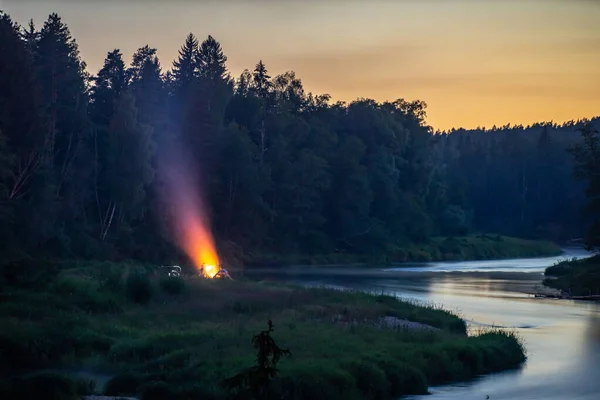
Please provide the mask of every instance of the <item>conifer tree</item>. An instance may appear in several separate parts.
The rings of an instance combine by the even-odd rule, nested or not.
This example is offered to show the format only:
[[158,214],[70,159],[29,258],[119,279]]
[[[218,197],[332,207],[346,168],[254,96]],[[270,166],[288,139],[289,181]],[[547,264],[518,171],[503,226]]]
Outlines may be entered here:
[[133,71],[131,85],[132,90],[138,110],[138,118],[140,123],[154,129],[163,119],[164,95],[163,91],[164,85],[160,63],[156,54],[156,50],[146,46],[141,48],[134,54],[131,69]]
[[137,112],[134,96],[126,92],[120,96],[115,114],[112,119],[108,130],[109,142],[109,148],[107,164],[107,174],[108,202],[102,213],[102,220],[100,234],[100,239],[104,241],[110,231],[114,230],[119,233],[130,228],[132,221],[140,217],[143,210],[141,205],[145,198],[147,185],[153,180],[154,172],[150,162],[152,157],[153,147],[148,129],[138,123]]
[[121,94],[128,87],[128,73],[119,48],[108,53],[103,66],[98,73],[93,79],[94,85],[91,91],[91,97],[92,103],[90,109],[90,114],[94,122],[98,125],[107,126],[115,111],[116,102]]
[[197,52],[197,65],[201,76],[213,82],[229,80],[226,64],[227,58],[224,54],[220,44],[210,34],[207,39],[202,42]]
[[587,211],[586,216],[592,219],[585,237],[585,245],[588,250],[597,250],[600,246],[600,132],[591,123],[587,122],[579,129],[583,140],[581,143],[574,145],[570,150],[574,157],[576,162],[575,173],[577,177],[586,181],[586,196],[588,200]]
[[272,86],[271,78],[266,67],[261,59],[255,67],[253,74],[253,90],[256,95],[260,98],[266,100],[269,96]]
[[173,82],[176,87],[184,87],[192,84],[192,83],[198,74],[197,56],[199,43],[196,37],[191,33],[189,33],[184,44],[179,51],[178,59],[173,62],[172,75],[173,73]]
[[69,29],[58,14],[49,15],[40,32],[38,43],[34,56],[36,70],[48,119],[45,144],[45,159],[51,176],[47,178],[46,188],[51,188],[55,203],[60,206],[56,209],[55,234],[56,243],[52,246],[69,251],[69,243],[66,239],[70,233],[80,236],[89,228],[86,223],[86,203],[92,196],[92,186],[93,166],[88,161],[94,157],[89,145],[92,135],[92,126],[88,114],[88,76],[85,71],[86,65],[81,59],[78,46]]
[[248,96],[252,83],[253,76],[248,69],[244,69],[237,81],[235,89],[235,94],[241,96]]

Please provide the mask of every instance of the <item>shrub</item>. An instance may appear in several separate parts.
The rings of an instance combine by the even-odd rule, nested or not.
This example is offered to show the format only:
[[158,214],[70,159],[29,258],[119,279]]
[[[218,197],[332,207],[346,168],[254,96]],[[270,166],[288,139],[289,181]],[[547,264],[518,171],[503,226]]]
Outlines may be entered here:
[[62,318],[45,326],[30,327],[24,326],[15,326],[8,323],[0,329],[0,371],[8,371],[16,369],[38,369],[52,365],[62,358],[84,348],[87,345],[76,336],[79,329],[76,325],[77,321]]
[[186,399],[203,400],[217,400],[223,397],[214,393],[213,393],[202,386],[196,385],[192,385],[183,388],[180,392],[182,398]]
[[387,380],[389,384],[390,394],[395,397],[410,394],[414,395],[421,394],[427,394],[427,380],[420,370],[407,364],[388,358],[384,358],[376,361],[378,366],[384,371]]
[[148,303],[152,296],[152,286],[149,278],[147,274],[139,270],[130,272],[127,278],[126,285],[126,292],[131,301],[140,304],[144,304]]
[[31,288],[38,288],[42,287],[55,278],[60,269],[60,265],[54,261],[44,260],[20,259],[0,264],[0,274],[5,284],[12,287]]
[[185,289],[185,281],[180,277],[164,277],[160,279],[159,284],[162,290],[167,293],[171,295],[177,295],[182,293]]
[[27,400],[34,399],[57,400],[78,400],[78,388],[74,381],[63,375],[52,372],[40,372],[23,377],[14,379],[4,386],[0,395],[4,398],[14,400]]
[[127,374],[119,375],[113,378],[106,383],[104,390],[104,396],[135,396],[142,381],[138,375],[131,374]]
[[359,361],[353,361],[345,365],[345,369],[353,376],[356,382],[357,389],[367,398],[372,399],[388,399],[390,392],[390,385],[384,372],[376,365],[364,360]]
[[140,389],[140,400],[176,400],[180,398],[176,390],[170,385],[166,383],[162,382],[151,382],[143,385]]
[[81,378],[76,381],[76,390],[79,396],[91,395],[95,393],[96,385],[95,381],[91,380],[86,380]]
[[52,286],[54,291],[61,296],[68,296],[70,303],[75,305],[82,310],[89,312],[93,314],[100,313],[107,313],[120,312],[121,308],[117,295],[103,290],[97,282],[83,279],[72,276],[60,276]]
[[99,268],[100,274],[100,279],[102,286],[107,288],[114,292],[119,292],[122,288],[122,278],[124,266],[119,264],[106,263]]
[[289,375],[279,378],[274,379],[268,388],[268,392],[269,398],[281,398],[297,400],[304,399],[318,400],[339,399],[346,399],[351,400],[365,398],[357,389],[354,377],[347,371],[334,364],[317,365],[309,362],[305,362],[295,366]]

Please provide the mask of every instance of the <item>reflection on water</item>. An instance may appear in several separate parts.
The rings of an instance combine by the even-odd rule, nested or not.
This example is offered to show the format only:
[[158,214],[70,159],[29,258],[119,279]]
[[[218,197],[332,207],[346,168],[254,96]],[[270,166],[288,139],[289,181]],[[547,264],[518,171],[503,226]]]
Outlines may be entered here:
[[[266,274],[273,278],[310,285],[322,285],[393,294],[400,297],[442,305],[447,309],[457,312],[473,327],[494,325],[515,329],[525,342],[528,353],[528,360],[522,369],[485,376],[466,383],[431,388],[432,396],[416,396],[411,399],[469,399],[484,400],[487,394],[491,400],[503,399],[586,400],[598,399],[600,388],[600,304],[560,300],[530,298],[527,294],[540,284],[542,270],[560,258],[547,258],[484,262],[420,264],[404,268],[385,269],[385,272],[361,271],[351,273],[331,272],[319,276],[314,273],[302,276],[280,275],[273,272]],[[585,256],[584,252],[569,251],[564,257]]]
[[588,252],[579,248],[567,249],[561,256],[539,258],[525,259],[489,260],[482,261],[452,262],[440,262],[424,263],[404,264],[396,268],[389,268],[385,270],[392,271],[399,270],[420,272],[424,271],[433,272],[481,272],[485,271],[504,272],[543,272],[545,268],[559,261],[574,258],[582,258],[590,256]]
[[[458,278],[454,275],[441,273],[439,278],[431,278],[433,283],[425,300],[441,303],[451,309],[458,308],[462,316],[474,325],[497,325],[515,329],[524,340],[528,353],[528,361],[520,373],[509,373],[487,376],[466,386],[454,385],[432,389],[433,399],[484,399],[486,394],[492,399],[598,399],[600,371],[600,307],[596,304],[557,300],[532,299],[512,289],[503,279],[497,280],[488,274],[485,285],[477,272],[473,274],[473,283],[464,282],[468,277]],[[520,282],[516,278],[512,281],[522,287],[536,282],[525,276]],[[497,296],[498,290],[505,290],[508,296]]]

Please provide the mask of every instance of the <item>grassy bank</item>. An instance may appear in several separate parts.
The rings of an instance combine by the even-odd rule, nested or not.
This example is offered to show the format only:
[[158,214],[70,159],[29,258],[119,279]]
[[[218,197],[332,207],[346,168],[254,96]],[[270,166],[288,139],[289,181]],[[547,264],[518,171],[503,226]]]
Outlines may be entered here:
[[[147,400],[160,393],[170,399],[220,399],[226,396],[219,382],[256,363],[250,341],[253,335],[266,328],[266,320],[271,319],[276,327],[273,336],[279,346],[291,349],[292,356],[283,358],[278,365],[280,371],[269,387],[269,398],[304,399],[386,399],[405,394],[426,393],[429,385],[468,379],[484,373],[516,367],[524,361],[524,348],[513,334],[502,331],[490,331],[468,338],[464,321],[445,310],[402,302],[388,296],[243,281],[211,281],[200,278],[168,278],[156,276],[151,267],[104,263],[83,264],[25,263],[2,268],[0,312],[0,376],[14,375],[0,383],[0,398],[35,398],[37,390],[47,399],[51,391],[63,393],[57,399],[75,399],[77,394],[94,392],[115,395],[140,395]],[[38,372],[47,371],[83,371],[110,376],[106,387],[69,379],[61,375]],[[430,329],[409,329],[382,323],[384,317],[397,321],[407,320],[427,325]]]
[[557,244],[547,241],[522,239],[497,235],[479,234],[462,237],[435,237],[424,243],[398,247],[381,253],[360,255],[345,253],[306,255],[299,255],[287,254],[283,255],[265,254],[258,255],[252,254],[243,257],[244,265],[255,266],[315,265],[379,264],[405,262],[454,261],[538,257],[560,255],[562,250]]
[[546,286],[561,290],[574,296],[583,296],[600,294],[600,254],[596,256],[584,259],[576,260],[569,260],[558,263],[546,269],[544,274],[548,277],[543,281]]

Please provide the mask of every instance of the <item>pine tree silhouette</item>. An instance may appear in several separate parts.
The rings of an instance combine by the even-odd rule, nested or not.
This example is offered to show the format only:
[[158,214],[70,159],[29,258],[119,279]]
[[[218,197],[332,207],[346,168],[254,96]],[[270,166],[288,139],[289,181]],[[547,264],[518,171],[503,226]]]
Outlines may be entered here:
[[262,331],[258,334],[253,336],[252,343],[257,352],[256,360],[258,365],[249,368],[229,378],[224,379],[222,383],[223,387],[228,390],[232,398],[239,398],[249,395],[257,399],[264,399],[265,394],[270,380],[276,377],[277,371],[276,365],[283,356],[291,356],[290,349],[283,349],[278,346],[270,335],[274,330],[272,321],[268,319],[268,329]]

